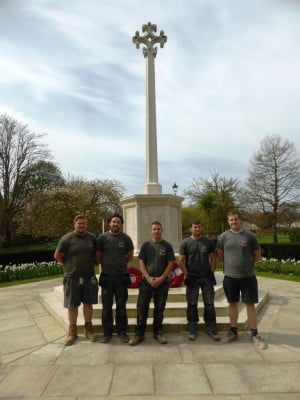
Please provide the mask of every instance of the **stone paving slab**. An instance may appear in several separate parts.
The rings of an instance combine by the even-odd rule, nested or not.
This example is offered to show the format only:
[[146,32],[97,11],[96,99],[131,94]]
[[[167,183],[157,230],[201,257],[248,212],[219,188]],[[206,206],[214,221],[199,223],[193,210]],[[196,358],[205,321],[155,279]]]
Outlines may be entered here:
[[20,360],[24,357],[36,350],[40,349],[40,347],[34,347],[36,348],[32,348],[15,352],[7,354],[8,355],[2,355],[2,361],[3,365],[5,365],[13,362],[20,359]]
[[275,328],[274,329],[274,333],[271,333],[269,337],[269,341],[274,344],[277,345],[286,345],[295,348],[295,350],[299,350],[300,348],[300,328],[298,332],[299,333],[292,333],[288,330],[289,331],[284,331],[282,328],[281,331],[280,331]]
[[299,400],[300,398],[300,392],[296,393],[274,393],[270,394],[246,395],[245,396],[243,395],[241,396],[241,400]]
[[198,362],[206,363],[217,362],[221,363],[226,362],[230,359],[232,363],[240,363],[245,361],[250,362],[258,362],[263,360],[261,354],[253,344],[248,342],[246,343],[239,338],[238,341],[233,342],[225,344],[220,342],[209,344],[202,345],[200,344],[192,344],[191,346],[194,357]]
[[1,321],[0,328],[0,332],[10,331],[10,330],[14,329],[18,329],[30,326],[35,326],[35,322],[33,318],[31,316],[27,315],[21,315],[13,318],[3,319]]
[[[145,341],[139,345],[134,347],[127,345],[129,344],[116,346],[112,344],[109,357],[109,361],[113,362],[116,364],[139,364],[143,361],[143,364],[156,364],[165,363],[167,359],[169,363],[180,363],[182,362],[180,350],[177,345],[170,345],[172,344],[163,345],[157,344],[152,338],[146,337]],[[145,345],[147,341],[148,343]]]
[[[76,396],[71,396],[73,397],[67,396],[68,397],[63,396],[55,397],[39,397],[33,396],[35,397],[29,396],[31,397],[26,396],[26,400],[41,400],[39,399],[48,400],[76,400],[79,398]],[[24,397],[10,397],[6,399],[9,400],[24,400]],[[100,397],[93,397],[94,400],[98,399]]]
[[171,365],[166,364],[162,365],[155,365],[154,369],[155,373],[156,393],[160,395],[166,394],[170,395],[189,394],[211,394],[212,392],[211,388],[207,379],[206,373],[202,365],[198,364],[179,364]]
[[281,362],[279,366],[278,363],[268,363],[249,365],[244,364],[239,366],[241,373],[250,385],[250,389],[252,393],[260,393],[293,392],[300,392],[300,363],[287,363]]
[[205,369],[208,377],[213,389],[213,394],[233,394],[250,393],[250,389],[247,383],[240,374],[238,365],[215,363],[209,364],[203,364]]
[[17,366],[9,370],[5,377],[1,380],[0,385],[0,398],[4,398],[7,399],[11,397],[17,397],[40,396],[46,387],[49,381],[55,372],[56,367],[52,366]]
[[293,348],[283,345],[275,345],[273,341],[274,340],[271,340],[268,345],[268,351],[261,351],[260,353],[262,357],[265,361],[275,362],[279,360],[282,362],[292,361],[296,361],[300,362],[300,349],[297,351]]
[[183,363],[192,363],[196,362],[191,346],[187,343],[182,343],[178,345],[178,346],[181,356],[181,358]]
[[32,326],[30,327],[25,327],[4,332],[0,332],[0,353],[3,355],[39,346],[45,345],[47,344],[46,340],[37,326]]
[[49,326],[42,328],[42,330],[43,334],[47,341],[48,342],[59,341],[62,343],[63,343],[66,336],[66,334],[65,330],[58,325],[52,325],[54,326]]
[[26,307],[22,304],[15,305],[15,304],[12,306],[10,305],[6,307],[2,305],[3,308],[0,309],[0,314],[1,326],[2,324],[2,320],[6,320],[10,318],[20,317],[24,316],[28,316],[30,315]]
[[32,365],[30,366],[37,365],[52,365],[56,364],[58,358],[64,349],[64,345],[54,344],[50,343],[35,350],[13,361],[10,365]]
[[101,366],[93,366],[93,369],[89,366],[71,366],[61,366],[57,369],[55,374],[44,393],[44,396],[87,396],[91,394],[95,396],[104,395],[108,395],[113,375],[114,367],[112,364],[106,364],[105,367]]
[[115,395],[137,395],[142,396],[152,394],[156,393],[155,392],[153,373],[153,365],[148,365],[140,364],[133,367],[129,367],[128,365],[117,365],[115,368],[110,394]]
[[60,356],[57,360],[56,363],[60,365],[76,366],[82,365],[89,366],[93,366],[105,364],[109,363],[110,344],[93,343],[81,340],[83,341],[79,341],[80,351],[78,349],[78,345],[69,346],[65,347]]
[[[103,396],[97,397],[97,400],[139,400],[143,399],[148,400],[241,400],[240,396],[222,395],[202,395],[196,394],[198,395],[154,395],[140,396],[142,395],[136,396]],[[83,397],[79,396],[77,400],[96,400],[96,397]],[[293,400],[295,399],[290,399]]]

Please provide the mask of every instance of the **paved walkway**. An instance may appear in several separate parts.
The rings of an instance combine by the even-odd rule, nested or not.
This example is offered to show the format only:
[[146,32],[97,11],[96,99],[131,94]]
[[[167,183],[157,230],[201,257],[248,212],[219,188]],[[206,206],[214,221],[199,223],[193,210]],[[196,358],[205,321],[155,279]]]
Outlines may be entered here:
[[200,334],[196,342],[189,343],[184,333],[168,334],[169,344],[160,346],[149,336],[137,348],[120,343],[116,337],[109,344],[91,343],[81,336],[73,346],[65,348],[63,342],[65,331],[46,309],[38,295],[42,292],[48,291],[62,281],[55,280],[0,289],[0,354],[1,358],[0,379],[0,399],[15,400],[20,399],[75,400],[109,399],[136,400],[140,399],[155,400],[171,399],[176,400],[300,400],[300,284],[265,278],[259,278],[260,288],[270,292],[270,301],[265,307],[260,317],[259,330],[269,343],[267,350],[259,350],[249,343],[249,334],[242,332],[237,342],[226,344],[212,342],[204,333]]

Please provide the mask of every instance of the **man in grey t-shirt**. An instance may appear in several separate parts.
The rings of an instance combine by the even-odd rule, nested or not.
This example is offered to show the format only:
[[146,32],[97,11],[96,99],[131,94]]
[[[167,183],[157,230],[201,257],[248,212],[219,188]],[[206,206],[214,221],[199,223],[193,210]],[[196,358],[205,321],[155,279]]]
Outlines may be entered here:
[[127,271],[127,264],[133,257],[133,243],[130,237],[121,230],[123,222],[123,217],[118,214],[114,214],[108,219],[109,231],[99,237],[97,246],[100,253],[101,273],[99,280],[99,285],[101,286],[102,314],[103,335],[101,339],[102,344],[110,341],[112,335],[113,321],[112,307],[114,298],[116,303],[116,325],[117,333],[123,343],[127,343],[129,339],[127,332],[128,319],[126,309],[126,304],[128,297],[128,285],[131,281]]
[[248,319],[251,330],[251,340],[261,348],[265,348],[265,341],[258,335],[257,326],[257,319],[255,305],[258,301],[258,289],[257,280],[254,271],[254,264],[260,259],[260,249],[255,235],[243,229],[241,223],[241,219],[238,213],[232,212],[228,214],[228,222],[230,229],[219,236],[217,244],[217,255],[224,263],[224,275],[223,288],[229,304],[229,316],[231,328],[223,339],[223,342],[230,342],[237,339],[238,335],[237,331],[238,317],[238,304],[241,292],[242,300],[246,306]]
[[92,304],[98,303],[98,282],[94,270],[95,263],[99,261],[99,253],[96,248],[96,239],[95,235],[87,231],[87,220],[83,215],[77,215],[74,220],[74,231],[68,233],[61,238],[57,246],[54,256],[55,260],[63,264],[64,272],[63,286],[64,288],[64,307],[68,308],[69,332],[65,342],[66,346],[73,344],[77,337],[77,326],[78,308],[82,301],[83,304],[83,311],[85,322],[85,335],[92,342],[96,341],[96,337],[93,331],[92,322],[93,307]]

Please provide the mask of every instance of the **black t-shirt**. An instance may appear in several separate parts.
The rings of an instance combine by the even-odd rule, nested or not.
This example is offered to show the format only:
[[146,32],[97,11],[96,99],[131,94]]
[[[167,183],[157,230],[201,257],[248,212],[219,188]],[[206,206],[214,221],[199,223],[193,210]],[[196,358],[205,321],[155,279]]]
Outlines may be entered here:
[[211,269],[209,255],[211,253],[215,250],[213,242],[204,236],[202,236],[196,240],[191,238],[191,237],[184,240],[180,245],[179,254],[185,256],[185,262],[187,270],[189,275],[193,275],[197,277],[202,277],[210,275]]
[[147,267],[149,274],[154,277],[158,277],[163,274],[167,266],[170,261],[175,261],[175,257],[173,249],[170,243],[164,240],[157,242],[151,240],[143,243],[141,247],[139,255],[139,259],[143,260]]

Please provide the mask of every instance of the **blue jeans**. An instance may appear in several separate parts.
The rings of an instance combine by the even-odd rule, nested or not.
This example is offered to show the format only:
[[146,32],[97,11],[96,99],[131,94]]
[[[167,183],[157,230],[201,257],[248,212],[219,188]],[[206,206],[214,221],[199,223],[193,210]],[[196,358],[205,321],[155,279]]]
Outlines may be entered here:
[[127,283],[123,276],[107,276],[100,275],[99,283],[101,286],[102,314],[102,322],[104,333],[104,335],[111,335],[113,326],[113,316],[112,309],[114,297],[116,304],[116,328],[118,335],[124,335],[127,333],[127,329],[128,321],[126,309],[126,304],[128,297],[128,292]]
[[187,310],[188,329],[190,333],[196,333],[198,329],[198,323],[199,319],[198,310],[198,306],[199,290],[201,289],[202,296],[204,305],[204,312],[203,316],[207,331],[213,332],[217,332],[216,316],[214,304],[214,287],[209,278],[203,278],[195,279],[192,284],[188,285],[186,288]]
[[159,287],[155,288],[151,287],[145,279],[142,279],[139,289],[139,294],[137,304],[137,325],[135,329],[135,334],[139,336],[144,336],[146,330],[149,307],[150,302],[153,296],[154,304],[153,327],[153,331],[154,335],[160,334],[162,331],[164,313],[166,302],[168,295],[169,285],[168,280],[164,281]]

